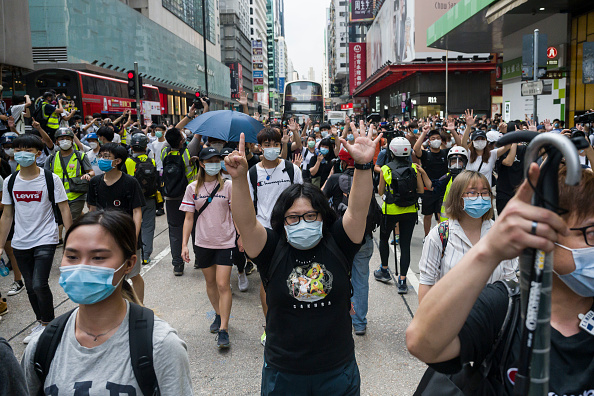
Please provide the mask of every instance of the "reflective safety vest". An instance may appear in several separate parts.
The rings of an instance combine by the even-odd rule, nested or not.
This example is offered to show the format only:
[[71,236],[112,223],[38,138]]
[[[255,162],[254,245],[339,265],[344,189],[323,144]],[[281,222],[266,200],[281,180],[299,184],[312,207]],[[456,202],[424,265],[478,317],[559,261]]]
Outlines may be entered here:
[[[189,184],[190,183],[193,182],[197,173],[197,167],[193,165],[192,166],[189,152],[186,147],[183,152],[183,156],[182,156],[185,166],[185,174]],[[162,147],[161,156],[162,163],[167,155],[180,155],[180,150],[172,150],[168,152],[169,146]]]
[[127,141],[127,130],[125,127],[123,130],[123,134],[121,136],[120,140],[120,144],[125,145],[126,145]]
[[47,116],[45,110],[45,106],[49,104],[43,101],[42,106],[42,116],[47,119],[47,127],[51,128],[52,129],[58,129],[59,127],[59,118],[57,113],[53,112],[49,117]]
[[440,212],[440,222],[443,222],[448,220],[448,218],[446,214],[445,206],[445,202],[450,190],[453,181],[453,177],[450,177],[450,179],[446,187],[446,189],[443,197],[442,204]]
[[[72,201],[79,197],[85,193],[76,193],[70,192],[70,188],[68,180],[65,176],[62,167],[60,159],[60,154],[59,152],[54,155],[53,162],[53,172],[61,178],[69,201]],[[66,171],[68,175],[71,179],[73,178],[82,176],[83,173],[82,168],[82,161],[85,155],[83,152],[74,151],[69,161],[66,165],[67,169]]]

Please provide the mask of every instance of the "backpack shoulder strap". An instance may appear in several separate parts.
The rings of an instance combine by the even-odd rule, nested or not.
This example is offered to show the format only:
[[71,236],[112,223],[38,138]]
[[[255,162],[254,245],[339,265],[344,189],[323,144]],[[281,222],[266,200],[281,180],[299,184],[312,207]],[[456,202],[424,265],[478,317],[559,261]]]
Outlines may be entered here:
[[34,369],[41,383],[42,388],[49,371],[53,359],[59,344],[60,344],[65,327],[67,322],[74,310],[74,309],[56,318],[48,325],[40,336],[36,348],[34,356]]
[[43,168],[47,188],[48,190],[48,197],[52,205],[52,207],[56,207],[55,196],[55,187],[53,177],[53,172],[50,171],[44,168],[44,170]]
[[284,259],[289,249],[289,245],[282,237],[278,243],[275,249],[274,253],[270,262],[271,263],[266,274],[261,273],[261,279],[265,290],[266,290],[271,278],[276,270],[282,259]]
[[214,197],[218,191],[220,187],[220,184],[217,184],[217,185],[212,191],[210,195],[206,201],[198,211],[196,215],[196,217],[199,217],[204,211],[212,201]]
[[136,379],[142,392],[146,396],[160,395],[156,374],[154,370],[153,353],[153,344],[154,314],[152,310],[130,302],[129,325],[129,343],[132,368]]
[[284,161],[285,163],[285,167],[284,171],[287,173],[290,179],[290,183],[293,184],[294,182],[294,175],[295,173],[293,163],[290,161],[285,159]]
[[442,247],[441,258],[443,259],[448,242],[449,236],[449,221],[445,221],[440,223],[438,227],[438,231],[441,243],[442,243]]
[[257,165],[259,164],[256,164],[250,168],[248,172],[249,174],[250,183],[251,183],[253,190],[253,199],[254,207],[257,214],[257,188],[258,184],[257,177],[258,177],[257,173]]
[[13,190],[17,175],[18,175],[19,171],[15,171],[15,172],[11,174],[10,178],[7,185],[8,192],[11,198],[13,205],[14,207],[14,201]]
[[327,235],[324,235],[323,240],[330,252],[337,257],[350,280],[351,275],[352,263],[349,262],[344,254],[341,249],[337,245],[335,240],[332,236],[331,233],[327,233]]

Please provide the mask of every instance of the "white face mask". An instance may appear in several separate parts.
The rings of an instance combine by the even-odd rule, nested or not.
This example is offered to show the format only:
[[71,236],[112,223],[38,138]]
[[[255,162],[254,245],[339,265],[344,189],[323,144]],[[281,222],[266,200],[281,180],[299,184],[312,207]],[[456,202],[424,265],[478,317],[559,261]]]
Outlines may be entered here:
[[4,149],[5,153],[10,157],[13,157],[14,155],[14,149],[12,148],[8,148],[10,149]]
[[59,142],[59,145],[62,150],[69,150],[72,146],[72,142],[68,140],[63,140]]
[[487,144],[487,141],[485,140],[481,140],[479,141],[473,141],[473,145],[475,149],[480,150],[486,149],[485,148]]
[[98,143],[96,142],[89,142],[89,146],[94,150],[98,147]]
[[430,140],[430,144],[431,148],[435,149],[439,149],[441,146],[442,141],[440,139],[436,139],[431,141]]

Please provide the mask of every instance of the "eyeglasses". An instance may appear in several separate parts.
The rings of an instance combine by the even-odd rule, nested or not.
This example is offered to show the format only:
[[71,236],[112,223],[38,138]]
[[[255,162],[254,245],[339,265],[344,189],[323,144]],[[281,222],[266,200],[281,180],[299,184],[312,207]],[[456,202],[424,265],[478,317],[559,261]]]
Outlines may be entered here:
[[575,231],[581,231],[584,237],[586,244],[590,246],[594,246],[594,225],[589,225],[584,227],[578,228],[570,228],[570,230]]
[[485,192],[477,193],[479,192],[470,191],[472,192],[465,192],[464,195],[466,195],[469,199],[475,201],[480,195],[483,200],[490,200],[491,196],[491,193],[487,191]]
[[293,215],[287,216],[284,218],[285,222],[285,224],[290,226],[297,225],[301,220],[302,219],[306,222],[310,223],[316,221],[318,216],[319,212],[315,211],[311,211],[301,215]]

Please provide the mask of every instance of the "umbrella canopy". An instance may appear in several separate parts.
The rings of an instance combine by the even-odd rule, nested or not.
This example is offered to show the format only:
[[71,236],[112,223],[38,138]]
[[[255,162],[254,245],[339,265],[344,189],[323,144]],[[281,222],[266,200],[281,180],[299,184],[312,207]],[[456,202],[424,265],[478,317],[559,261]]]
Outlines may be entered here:
[[229,110],[220,110],[208,112],[197,117],[186,125],[185,127],[194,133],[226,141],[239,142],[240,134],[245,133],[245,142],[257,143],[257,134],[264,128],[263,124],[250,116],[240,112]]

